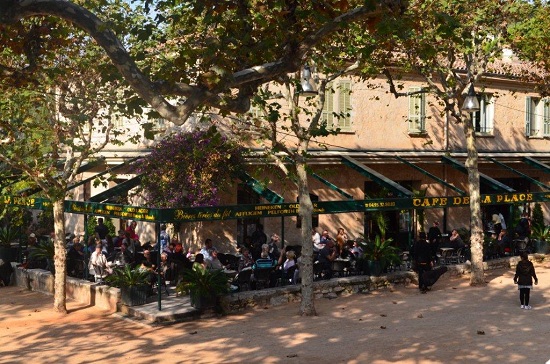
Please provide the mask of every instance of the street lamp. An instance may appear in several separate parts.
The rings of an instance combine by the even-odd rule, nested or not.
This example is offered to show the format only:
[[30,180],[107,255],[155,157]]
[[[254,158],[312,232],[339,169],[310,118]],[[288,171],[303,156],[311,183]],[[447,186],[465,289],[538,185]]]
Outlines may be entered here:
[[315,87],[312,83],[311,70],[309,66],[305,65],[302,70],[301,79],[301,89],[300,93],[305,96],[316,96],[318,93]]
[[467,95],[464,101],[462,106],[462,110],[471,113],[476,112],[480,110],[480,104],[475,92],[473,82],[472,83],[471,81],[469,90]]

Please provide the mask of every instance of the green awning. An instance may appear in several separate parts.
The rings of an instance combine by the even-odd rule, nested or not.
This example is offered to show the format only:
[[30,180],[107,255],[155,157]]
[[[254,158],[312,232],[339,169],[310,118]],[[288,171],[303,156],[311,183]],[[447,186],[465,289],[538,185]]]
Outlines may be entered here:
[[239,173],[239,178],[247,185],[256,193],[271,203],[280,203],[284,202],[284,198],[280,195],[264,186],[264,185],[245,172],[243,171]]
[[465,195],[467,193],[451,184],[436,176],[416,165],[398,156],[395,156],[396,159],[409,166],[419,171],[423,174],[429,177],[450,188],[455,191],[461,195]]
[[[331,189],[339,193],[343,196],[347,198],[352,200],[354,199],[352,195],[344,191],[340,188],[311,170],[308,167],[307,172],[307,173],[327,186]],[[287,157],[285,157],[285,160],[292,164],[295,164],[294,161]]]
[[[480,172],[479,173],[481,183],[491,188],[496,191],[502,191],[510,193],[516,192],[514,189],[496,180]],[[463,173],[467,175],[468,174],[467,170],[465,166],[459,162],[451,158],[446,156],[442,156],[442,161],[450,165],[454,168]]]
[[121,196],[126,195],[129,190],[141,184],[141,174],[135,177],[123,182],[100,193],[89,198],[88,202],[96,202],[101,203],[106,201],[113,197],[117,197]]
[[534,184],[535,184],[540,187],[547,190],[550,190],[550,186],[548,186],[537,180],[513,168],[509,166],[490,157],[486,157],[486,159],[518,175]]
[[364,165],[358,161],[353,158],[346,156],[342,156],[341,159],[344,165],[347,165],[361,174],[369,178],[373,181],[381,186],[386,188],[391,191],[395,193],[400,197],[413,197],[413,192],[408,190],[402,186],[392,180],[388,178],[376,171]]
[[546,173],[550,173],[550,166],[549,166],[530,157],[523,157],[524,162],[531,166],[532,166]]
[[314,172],[310,172],[310,175],[318,180],[327,186],[331,189],[339,193],[343,196],[349,199],[354,200],[353,196],[339,188],[339,187],[333,184],[327,180],[323,178]]

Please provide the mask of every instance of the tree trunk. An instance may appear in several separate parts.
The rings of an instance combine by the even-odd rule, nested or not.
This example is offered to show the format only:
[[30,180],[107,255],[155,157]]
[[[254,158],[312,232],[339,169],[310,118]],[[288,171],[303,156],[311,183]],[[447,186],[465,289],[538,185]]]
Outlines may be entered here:
[[67,313],[66,304],[66,253],[65,232],[64,209],[64,200],[63,199],[58,199],[53,202],[53,207],[54,229],[55,234],[54,241],[55,252],[54,256],[55,270],[54,295],[54,311],[63,313]]
[[299,215],[301,219],[301,240],[302,244],[301,257],[301,291],[302,297],[299,314],[303,316],[315,316],[316,312],[314,304],[313,285],[313,258],[312,227],[312,219],[313,207],[309,193],[308,181],[305,161],[301,158],[296,163],[296,168],[298,180]]
[[470,285],[480,285],[485,284],[483,264],[483,228],[481,212],[480,180],[478,166],[478,154],[476,145],[475,132],[471,120],[465,120],[464,125],[467,147],[467,154],[466,167],[468,174],[468,186],[470,199],[469,203],[471,212],[470,222],[471,238],[470,236],[471,259],[471,266]]

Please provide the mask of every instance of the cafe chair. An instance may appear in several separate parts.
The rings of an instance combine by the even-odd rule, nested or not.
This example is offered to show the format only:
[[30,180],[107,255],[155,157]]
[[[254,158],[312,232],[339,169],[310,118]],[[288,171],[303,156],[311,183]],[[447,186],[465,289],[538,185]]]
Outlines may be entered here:
[[299,266],[295,265],[285,270],[287,271],[281,270],[281,277],[279,278],[278,285],[281,286],[285,286],[289,284],[295,284],[294,279],[295,272],[298,267]]
[[253,280],[255,281],[256,289],[268,288],[270,284],[271,277],[272,271],[273,273],[273,268],[255,268],[257,269],[253,269]]
[[350,265],[350,262],[345,260],[334,260],[331,264],[331,268],[333,275],[337,275],[339,277],[343,277],[347,275],[348,275],[348,269]]
[[242,270],[236,275],[236,276],[233,281],[232,284],[238,287],[239,292],[250,290],[251,280],[252,275],[253,271],[251,268],[246,268]]

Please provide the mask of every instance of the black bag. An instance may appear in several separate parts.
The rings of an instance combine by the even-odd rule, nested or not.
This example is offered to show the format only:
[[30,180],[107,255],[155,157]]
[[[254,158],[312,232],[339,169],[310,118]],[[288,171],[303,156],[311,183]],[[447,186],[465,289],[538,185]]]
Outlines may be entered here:
[[434,285],[437,281],[444,273],[448,271],[448,269],[446,266],[442,266],[436,268],[432,270],[426,271],[423,274],[423,281],[426,286],[430,286]]

